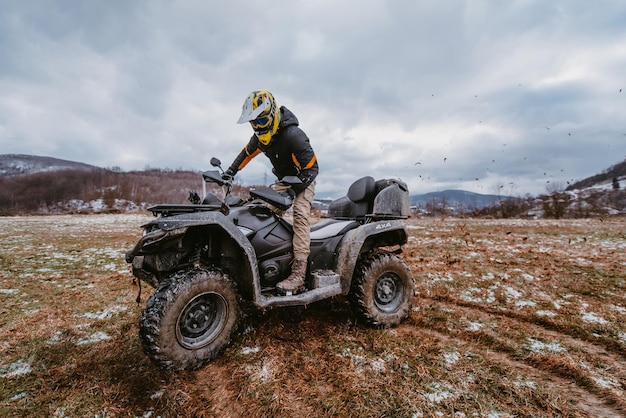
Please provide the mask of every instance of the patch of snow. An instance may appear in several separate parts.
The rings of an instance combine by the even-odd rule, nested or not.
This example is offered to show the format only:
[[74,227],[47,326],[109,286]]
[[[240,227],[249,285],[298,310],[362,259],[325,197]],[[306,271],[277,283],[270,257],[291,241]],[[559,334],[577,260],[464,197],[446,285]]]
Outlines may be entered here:
[[[470,287],[461,294],[461,298],[466,301],[479,304],[482,303],[487,303],[489,304],[495,302],[496,299],[493,290],[489,289],[484,289],[474,287]],[[486,292],[484,299],[473,295],[475,293],[483,293],[483,289]]]
[[473,332],[474,332],[478,331],[484,327],[484,325],[483,323],[475,322],[469,322],[466,328],[466,330]]
[[441,386],[443,385],[437,383],[432,386],[433,391],[425,394],[424,397],[433,403],[439,403],[444,400],[453,398],[455,397],[454,393],[447,389],[450,389]]
[[568,351],[557,342],[547,343],[531,338],[528,338],[528,349],[533,352],[538,353],[544,353],[548,352],[555,353],[560,353],[566,351]]
[[62,342],[61,341],[62,332],[60,331],[56,331],[54,335],[47,340],[46,339],[46,344],[50,345],[58,343]]
[[536,384],[534,381],[526,380],[524,381],[515,381],[514,384],[516,387],[521,388],[525,388],[536,389]]
[[612,381],[600,378],[593,378],[594,382],[600,387],[606,389],[615,389],[620,387],[621,385],[617,382]]
[[537,304],[533,301],[528,301],[522,300],[516,302],[515,305],[517,308],[530,307],[535,307],[536,305]]
[[15,294],[19,293],[19,289],[0,289],[0,294]]
[[80,345],[91,344],[101,342],[107,340],[111,338],[109,335],[104,332],[99,331],[77,341],[76,345]]
[[28,397],[28,393],[26,392],[20,392],[9,399],[9,402],[13,402],[18,400],[23,399]]
[[[344,348],[342,351],[341,356],[350,359],[352,362],[357,368],[358,369],[364,365],[366,360],[365,356],[353,353],[350,348]],[[357,351],[362,352],[363,352],[363,348],[359,347]]]
[[586,259],[579,257],[577,259],[576,257],[576,262],[577,262],[579,266],[588,266],[593,264],[592,262]]
[[591,312],[584,312],[582,316],[582,320],[585,322],[599,324],[603,325],[608,323],[609,322],[596,314],[597,313]]
[[254,354],[259,352],[261,348],[257,347],[243,347],[241,351],[242,354],[245,355]]
[[447,272],[442,276],[438,274],[428,273],[427,276],[431,283],[442,282],[452,282],[454,281],[454,277],[448,272]]
[[150,399],[155,400],[153,399],[157,399],[163,396],[164,392],[161,390],[160,390],[150,395]]
[[556,313],[551,311],[540,310],[535,313],[539,316],[554,318],[558,315]]
[[101,311],[93,312],[89,312],[78,315],[80,317],[91,319],[102,320],[111,318],[114,315],[118,314],[127,310],[127,307],[122,305],[117,305],[112,307],[107,308]]
[[22,359],[0,368],[0,378],[8,378],[30,374],[32,371],[32,369],[30,361],[26,361]]
[[522,295],[523,297],[523,293],[511,287],[506,287],[504,291],[504,292],[508,299],[519,299]]
[[526,273],[523,273],[521,276],[524,280],[530,282],[530,281],[534,281],[535,279],[536,278],[531,275]]
[[460,359],[460,355],[459,353],[455,351],[456,352],[444,353],[443,355],[445,362],[449,365],[453,365],[457,363]]
[[381,373],[386,371],[386,364],[385,360],[379,358],[371,361],[370,364],[371,367],[374,371],[381,372]]

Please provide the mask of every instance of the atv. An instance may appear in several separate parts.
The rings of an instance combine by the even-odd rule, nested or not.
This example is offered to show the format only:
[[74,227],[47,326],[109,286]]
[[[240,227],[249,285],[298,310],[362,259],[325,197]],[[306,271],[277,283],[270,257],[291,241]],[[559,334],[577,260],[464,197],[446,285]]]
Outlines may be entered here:
[[[409,215],[408,189],[405,183],[394,179],[375,180],[369,176],[358,179],[350,186],[347,195],[332,202],[328,208],[328,217],[311,226],[310,247],[305,291],[298,294],[280,294],[275,285],[288,276],[292,259],[292,225],[276,212],[289,210],[295,193],[281,193],[265,187],[250,190],[247,200],[231,194],[232,180],[224,179],[220,161],[214,157],[210,163],[218,169],[203,172],[203,197],[190,191],[190,204],[163,204],[148,208],[157,218],[143,225],[143,236],[125,255],[135,277],[155,288],[141,314],[139,334],[144,351],[158,366],[173,370],[196,369],[213,359],[229,345],[237,330],[242,316],[242,307],[250,305],[262,311],[280,307],[306,305],[339,295],[347,295],[358,317],[369,325],[384,328],[398,325],[409,314],[414,294],[413,278],[409,268],[400,255],[408,235],[402,221]],[[301,181],[295,176],[281,179],[284,183],[293,185]],[[208,183],[220,193],[206,192]]]

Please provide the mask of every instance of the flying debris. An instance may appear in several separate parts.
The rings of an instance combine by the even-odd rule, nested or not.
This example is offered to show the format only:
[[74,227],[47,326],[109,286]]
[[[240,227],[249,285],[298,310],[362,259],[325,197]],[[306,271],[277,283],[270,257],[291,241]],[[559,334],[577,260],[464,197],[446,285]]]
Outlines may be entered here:
[[413,165],[420,165],[421,163],[422,162],[417,162]]
[[444,157],[444,162],[446,162],[447,158],[448,157]]

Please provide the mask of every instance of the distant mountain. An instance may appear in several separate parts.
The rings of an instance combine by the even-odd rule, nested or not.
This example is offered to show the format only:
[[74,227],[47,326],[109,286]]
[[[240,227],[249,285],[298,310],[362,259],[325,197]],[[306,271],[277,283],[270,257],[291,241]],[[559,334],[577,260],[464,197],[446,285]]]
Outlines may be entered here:
[[460,190],[443,190],[445,191],[432,192],[424,194],[414,195],[410,195],[410,205],[425,208],[429,205],[443,205],[454,208],[473,209],[481,209],[485,207],[497,205],[499,201],[504,200],[513,199],[506,196],[486,195]]
[[622,162],[614,165],[603,171],[602,173],[594,175],[582,180],[576,182],[570,185],[565,189],[568,191],[578,190],[602,186],[607,186],[612,187],[613,180],[617,180],[618,182],[626,180],[626,159]]
[[29,174],[70,169],[91,171],[98,168],[91,165],[49,157],[15,154],[4,154],[0,156],[0,176],[9,176],[25,174]]

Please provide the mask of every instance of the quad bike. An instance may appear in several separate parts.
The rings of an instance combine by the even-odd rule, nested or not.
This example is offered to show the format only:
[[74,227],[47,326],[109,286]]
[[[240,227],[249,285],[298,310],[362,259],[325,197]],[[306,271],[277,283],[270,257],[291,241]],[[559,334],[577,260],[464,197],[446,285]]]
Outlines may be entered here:
[[[158,218],[142,225],[144,234],[124,258],[132,265],[133,276],[157,289],[149,298],[140,318],[140,337],[144,351],[157,365],[172,370],[197,369],[217,356],[231,341],[239,325],[244,302],[262,310],[288,306],[305,305],[339,295],[347,295],[355,311],[364,322],[376,327],[396,326],[409,314],[414,294],[413,278],[410,269],[400,256],[401,246],[407,242],[407,233],[402,221],[409,215],[408,188],[402,181],[388,179],[376,181],[371,177],[363,177],[351,185],[346,196],[334,201],[329,205],[327,217],[311,227],[310,246],[305,292],[297,294],[279,294],[275,285],[288,276],[292,259],[292,225],[263,202],[283,212],[292,205],[294,193],[279,193],[270,188],[252,189],[247,200],[231,195],[232,181],[222,179],[220,161],[214,157],[210,163],[219,169],[203,172],[203,200],[194,192],[190,193],[190,204],[165,204],[148,208]],[[223,199],[206,190],[207,182],[223,188]],[[299,183],[298,177],[286,177],[281,180],[288,184]]]

